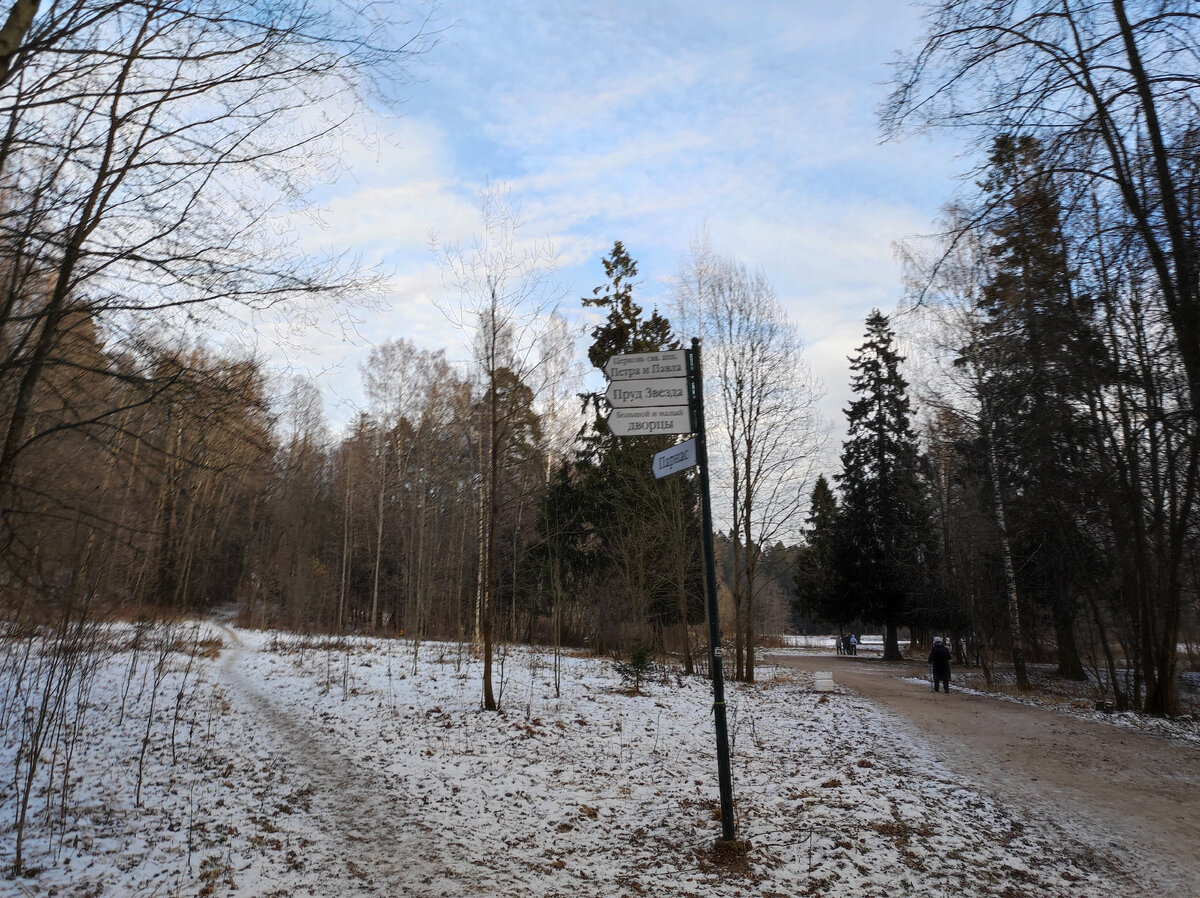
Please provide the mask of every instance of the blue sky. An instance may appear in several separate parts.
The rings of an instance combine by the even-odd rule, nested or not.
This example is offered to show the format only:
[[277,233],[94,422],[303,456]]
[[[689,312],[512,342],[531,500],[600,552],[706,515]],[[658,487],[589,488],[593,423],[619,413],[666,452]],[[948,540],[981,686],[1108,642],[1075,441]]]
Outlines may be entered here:
[[384,138],[372,146],[346,145],[347,174],[320,194],[323,227],[304,230],[306,246],[347,251],[388,274],[384,307],[363,314],[356,335],[329,328],[309,334],[310,368],[321,370],[332,424],[343,424],[360,404],[358,367],[374,342],[402,336],[465,360],[463,338],[436,308],[442,284],[429,237],[467,243],[480,225],[474,199],[486,182],[505,186],[520,209],[524,236],[554,243],[566,310],[585,328],[578,300],[605,280],[600,260],[619,238],[639,264],[641,305],[669,309],[671,288],[696,234],[707,228],[714,250],[764,272],[806,341],[809,361],[829,392],[825,407],[838,429],[849,393],[846,357],[861,340],[864,319],[871,308],[894,309],[902,287],[894,242],[927,231],[957,186],[961,147],[942,137],[881,144],[876,115],[896,52],[910,49],[918,34],[918,11],[894,0],[827,3],[731,2],[444,0],[440,12],[443,40],[412,69],[418,80],[402,88],[401,114],[373,122]]

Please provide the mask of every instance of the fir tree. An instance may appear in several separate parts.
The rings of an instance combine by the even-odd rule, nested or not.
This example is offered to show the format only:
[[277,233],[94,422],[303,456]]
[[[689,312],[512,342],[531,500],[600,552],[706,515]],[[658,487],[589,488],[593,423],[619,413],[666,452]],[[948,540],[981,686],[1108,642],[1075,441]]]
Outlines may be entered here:
[[1001,135],[994,140],[988,179],[983,184],[994,209],[990,252],[996,267],[980,304],[986,318],[980,345],[973,349],[985,375],[983,386],[996,446],[998,487],[1005,496],[1019,591],[1049,608],[1055,628],[1061,674],[1082,680],[1084,672],[1073,637],[1078,597],[1071,584],[1087,581],[1087,571],[1094,568],[1083,530],[1095,487],[1088,483],[1086,393],[1101,372],[1103,352],[1092,322],[1091,298],[1074,290],[1056,187],[1044,168],[1040,141],[1030,136]]
[[859,617],[878,620],[886,625],[884,659],[899,660],[898,626],[908,618],[914,590],[920,588],[929,544],[928,521],[920,476],[917,440],[910,424],[911,411],[906,382],[899,371],[903,358],[898,354],[887,317],[875,309],[867,318],[866,341],[851,360],[852,388],[857,397],[846,411],[849,433],[842,452],[843,471],[836,476],[842,495],[834,563],[845,586],[845,619]]

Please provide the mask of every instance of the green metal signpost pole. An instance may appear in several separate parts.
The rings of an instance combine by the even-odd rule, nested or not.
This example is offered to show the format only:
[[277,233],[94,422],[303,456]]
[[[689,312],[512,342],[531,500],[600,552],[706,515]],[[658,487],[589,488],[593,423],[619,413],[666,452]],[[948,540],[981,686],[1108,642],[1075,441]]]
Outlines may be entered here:
[[703,547],[710,641],[710,662],[712,675],[717,755],[723,841],[732,842],[736,837],[733,810],[732,782],[722,664],[721,635],[719,624],[707,449],[705,427],[700,345],[699,338],[693,338],[688,367],[690,402],[694,419],[692,423],[696,436],[697,452],[702,500]]

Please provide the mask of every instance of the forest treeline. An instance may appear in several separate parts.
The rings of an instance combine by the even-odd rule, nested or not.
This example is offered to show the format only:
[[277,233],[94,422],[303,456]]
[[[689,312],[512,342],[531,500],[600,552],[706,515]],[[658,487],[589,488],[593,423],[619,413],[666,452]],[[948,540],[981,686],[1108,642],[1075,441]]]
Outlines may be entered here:
[[[244,17],[217,1],[15,4],[0,33],[0,348],[0,586],[9,620],[105,608],[129,615],[206,611],[235,603],[251,625],[475,640],[485,656],[483,705],[492,708],[492,647],[513,639],[623,651],[639,640],[692,666],[702,615],[697,484],[690,474],[654,480],[649,458],[671,438],[614,438],[605,426],[606,402],[574,381],[575,347],[547,254],[516,238],[519,223],[497,191],[480,196],[482,238],[473,249],[436,246],[447,284],[444,313],[463,331],[468,363],[398,336],[380,341],[361,370],[365,408],[342,434],[330,436],[316,382],[273,377],[259,362],[198,339],[286,309],[299,317],[361,296],[370,280],[293,254],[263,218],[263,204],[295,202],[317,160],[336,157],[335,124],[296,112],[353,105],[372,90],[371,73],[401,66],[424,46],[419,29],[402,36],[368,3],[350,17],[302,4],[264,3]],[[903,246],[907,290],[896,314],[871,313],[851,362],[852,399],[839,464],[827,466],[819,399],[798,332],[764,275],[696,240],[664,310],[642,307],[635,258],[619,240],[602,259],[606,280],[581,301],[595,325],[583,340],[593,376],[613,354],[678,349],[701,337],[730,675],[753,681],[759,638],[798,622],[884,628],[888,656],[938,631],[985,668],[1010,663],[1024,686],[1030,661],[1055,661],[1064,677],[1096,676],[1120,707],[1177,713],[1180,642],[1193,639],[1197,610],[1197,393],[1200,389],[1200,183],[1196,104],[1197,18],[1187,3],[956,3],[930,4],[923,44],[900,65],[883,121],[889,132],[949,125],[974,136],[982,163],[935,236]]]
[[[1188,2],[1026,3],[926,3],[925,32],[916,50],[899,61],[883,120],[888,133],[947,127],[972,138],[981,161],[970,187],[947,208],[942,233],[902,247],[910,293],[893,321],[875,313],[852,365],[855,394],[836,495],[824,484],[814,493],[804,581],[810,601],[830,615],[866,614],[887,624],[889,653],[896,653],[895,626],[945,627],[981,648],[980,658],[1006,657],[1022,687],[1028,687],[1027,656],[1056,659],[1061,675],[1082,678],[1086,662],[1117,706],[1168,715],[1179,712],[1179,643],[1194,644],[1197,612],[1197,401],[1200,389],[1200,187],[1196,72],[1200,70],[1200,20]],[[913,428],[912,398],[920,410],[919,440]],[[914,364],[901,374],[902,353]]]
[[[401,633],[414,638],[478,639],[487,614],[499,640],[540,641],[617,651],[638,638],[657,649],[699,655],[684,620],[698,633],[703,622],[697,496],[690,478],[655,481],[649,459],[672,438],[616,439],[607,433],[602,397],[572,395],[564,414],[578,430],[582,399],[591,403],[582,438],[556,449],[545,400],[507,364],[481,375],[488,389],[448,361],[444,350],[425,350],[402,338],[377,345],[360,371],[368,404],[341,436],[331,436],[317,383],[306,379],[271,380],[255,361],[226,359],[205,348],[175,349],[147,340],[116,355],[82,315],[70,328],[40,385],[29,443],[12,478],[6,521],[9,609],[65,608],[86,599],[133,614],[205,612],[238,604],[245,623],[303,631]],[[613,351],[654,351],[679,345],[665,316],[644,314],[632,296],[636,265],[619,242],[607,260],[614,280],[587,300],[605,316],[595,335],[595,357],[602,365]],[[753,558],[760,621],[774,634],[786,627],[796,547],[775,539]],[[728,534],[722,538],[728,580],[748,553],[733,551]],[[797,482],[781,515],[799,523],[802,492]],[[775,451],[777,463],[811,463],[803,459]],[[499,475],[491,486],[487,472],[494,457]],[[728,280],[746,276],[727,266]]]

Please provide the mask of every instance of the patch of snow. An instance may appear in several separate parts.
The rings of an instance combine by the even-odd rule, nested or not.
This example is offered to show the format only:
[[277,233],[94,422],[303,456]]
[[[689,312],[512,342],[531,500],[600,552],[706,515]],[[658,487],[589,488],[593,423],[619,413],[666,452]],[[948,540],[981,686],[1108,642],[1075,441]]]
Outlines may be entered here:
[[[88,737],[75,746],[66,817],[44,813],[46,796],[35,793],[26,844],[27,861],[37,874],[0,883],[0,894],[49,896],[206,895],[616,896],[977,895],[1124,895],[1117,868],[1079,843],[954,779],[919,741],[864,700],[841,689],[819,694],[810,675],[767,666],[759,684],[726,683],[737,829],[752,847],[741,863],[721,863],[711,850],[720,832],[711,690],[708,681],[665,671],[631,695],[608,660],[564,655],[556,682],[554,659],[544,651],[508,647],[496,661],[502,711],[480,711],[481,663],[462,645],[366,639],[315,639],[218,627],[225,648],[215,656],[175,654],[153,700],[153,651],[133,656],[126,631],[114,631],[111,648],[99,662],[87,707]],[[3,730],[0,765],[11,782],[20,733],[11,725]],[[16,820],[12,783],[0,788],[0,821]],[[141,805],[133,801],[146,733]],[[11,864],[11,824],[0,861]]]

